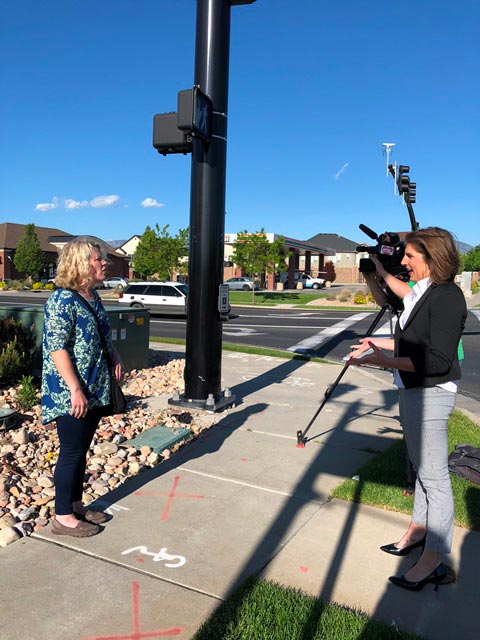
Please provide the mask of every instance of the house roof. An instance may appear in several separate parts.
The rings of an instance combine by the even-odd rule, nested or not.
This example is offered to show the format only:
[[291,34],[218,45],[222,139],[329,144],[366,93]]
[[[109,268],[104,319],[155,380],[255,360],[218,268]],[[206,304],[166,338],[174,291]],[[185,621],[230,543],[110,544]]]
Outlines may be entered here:
[[[76,237],[76,236],[55,228],[48,228],[35,225],[35,232],[39,239],[41,250],[45,252],[58,253],[65,244]],[[0,250],[15,250],[19,241],[23,236],[26,225],[7,222],[0,224]],[[103,245],[110,256],[121,257],[106,242],[94,236],[88,236]]]
[[[0,249],[8,249],[12,250],[16,248],[19,241],[23,236],[26,225],[7,222],[0,224]],[[68,240],[74,237],[66,232],[55,228],[40,227],[35,225],[35,232],[39,239],[41,249],[45,252],[58,252],[58,249],[47,240],[52,236],[59,236]]]
[[353,241],[334,233],[320,233],[308,239],[308,242],[320,245],[325,245],[331,247],[338,252],[355,252],[359,243]]
[[313,242],[312,239],[305,241],[287,237],[283,236],[286,246],[299,250],[299,252],[303,254],[305,251],[309,251],[329,256],[335,255],[335,249],[330,245],[326,247],[321,243],[317,242]]

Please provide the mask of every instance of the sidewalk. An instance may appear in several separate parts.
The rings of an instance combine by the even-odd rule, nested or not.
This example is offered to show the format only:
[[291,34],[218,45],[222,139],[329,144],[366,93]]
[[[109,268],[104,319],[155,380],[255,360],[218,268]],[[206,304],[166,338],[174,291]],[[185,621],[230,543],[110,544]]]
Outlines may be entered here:
[[[253,573],[353,608],[361,608],[375,618],[432,640],[477,639],[476,615],[480,550],[480,533],[456,528],[451,562],[461,574],[459,583],[434,591],[430,584],[420,593],[408,593],[389,584],[387,578],[410,567],[413,558],[398,559],[379,552],[379,546],[397,539],[410,519],[405,515],[327,498],[331,490],[399,436],[397,393],[386,373],[350,368],[308,433],[310,440],[304,449],[296,448],[296,430],[304,429],[340,370],[339,366],[228,352],[223,353],[223,387],[231,387],[238,405],[219,416],[218,424],[154,469],[134,477],[102,499],[112,517],[100,535],[83,540],[52,535],[49,527],[0,550],[1,640],[28,640],[133,639],[177,636],[188,640],[236,585]],[[468,409],[480,424],[480,405],[469,400]],[[172,345],[155,345],[151,347],[172,350]],[[149,399],[157,404],[167,400],[163,397]]]

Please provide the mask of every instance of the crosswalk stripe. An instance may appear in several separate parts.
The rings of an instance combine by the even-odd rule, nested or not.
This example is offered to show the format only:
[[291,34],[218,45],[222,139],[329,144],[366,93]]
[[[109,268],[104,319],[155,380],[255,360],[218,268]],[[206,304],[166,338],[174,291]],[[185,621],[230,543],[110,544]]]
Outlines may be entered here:
[[287,350],[299,353],[303,353],[317,349],[322,344],[331,339],[352,325],[371,315],[371,312],[365,312],[356,314],[337,323],[311,336],[288,348]]

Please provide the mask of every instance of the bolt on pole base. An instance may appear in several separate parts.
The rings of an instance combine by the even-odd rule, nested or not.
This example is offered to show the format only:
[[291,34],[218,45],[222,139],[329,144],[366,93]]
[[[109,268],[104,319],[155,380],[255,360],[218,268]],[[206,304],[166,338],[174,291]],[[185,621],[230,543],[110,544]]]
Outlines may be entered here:
[[234,407],[236,403],[236,398],[227,387],[216,399],[211,393],[205,400],[187,399],[184,394],[176,393],[173,397],[168,399],[168,404],[174,406],[179,406],[183,408],[201,410],[213,413],[222,411],[230,407]]

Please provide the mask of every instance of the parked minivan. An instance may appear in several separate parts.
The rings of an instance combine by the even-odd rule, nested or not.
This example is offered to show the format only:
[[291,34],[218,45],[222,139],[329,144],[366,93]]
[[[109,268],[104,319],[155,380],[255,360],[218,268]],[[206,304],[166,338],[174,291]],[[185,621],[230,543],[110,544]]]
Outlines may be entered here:
[[146,308],[152,313],[179,315],[186,315],[187,311],[187,303],[188,289],[187,285],[178,282],[168,281],[160,282],[138,282],[129,284],[119,295],[118,303],[136,308]]

